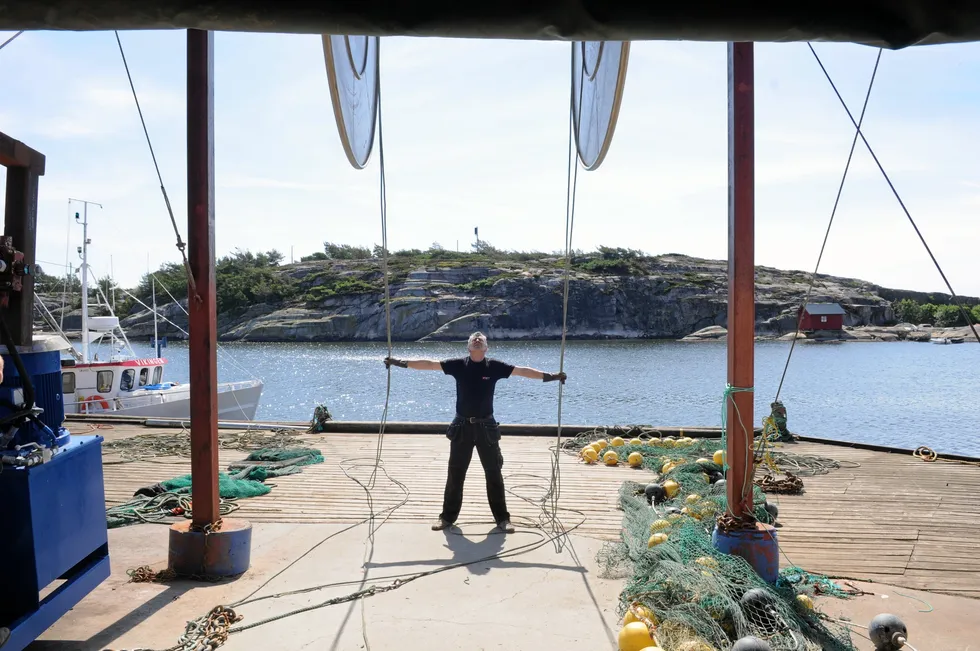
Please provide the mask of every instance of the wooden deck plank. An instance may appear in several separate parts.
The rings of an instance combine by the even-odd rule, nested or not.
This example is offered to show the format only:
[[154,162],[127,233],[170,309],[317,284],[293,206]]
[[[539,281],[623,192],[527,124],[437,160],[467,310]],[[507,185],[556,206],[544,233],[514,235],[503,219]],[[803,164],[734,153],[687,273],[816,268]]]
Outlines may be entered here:
[[[882,581],[914,589],[939,591],[980,598],[980,557],[973,552],[980,529],[980,465],[939,462],[926,463],[915,457],[810,443],[784,445],[785,452],[829,458],[841,462],[842,467],[822,475],[804,476],[805,494],[797,496],[771,495],[780,508],[779,538],[785,558],[809,570],[835,576]],[[377,438],[372,435],[330,434],[308,437],[309,444],[323,450],[326,463],[307,467],[300,474],[269,480],[276,488],[268,495],[241,501],[239,515],[257,522],[319,523],[353,524],[369,515],[363,489],[345,475],[341,466],[363,481],[370,475]],[[440,511],[449,447],[443,436],[387,434],[383,457],[386,471],[409,489],[408,501],[391,515],[392,521],[415,522],[432,520]],[[653,477],[645,471],[584,465],[569,455],[561,456],[561,507],[581,511],[581,516],[565,510],[561,516],[566,525],[581,521],[578,533],[610,540],[619,539],[623,513],[617,508],[619,486],[627,479],[645,481]],[[512,494],[507,498],[515,523],[534,523],[542,517],[536,502],[545,494],[550,480],[552,438],[506,437],[503,441],[505,482]],[[105,453],[106,504],[126,502],[137,488],[190,472],[189,459],[164,458],[117,464],[119,456]],[[461,522],[487,522],[491,520],[479,463],[474,459],[465,489]],[[376,509],[391,508],[404,499],[402,492],[380,473],[373,494]],[[115,424],[111,430],[97,430],[109,440],[156,432],[172,434],[176,431]],[[220,453],[221,467],[244,458],[245,452],[223,449]]]

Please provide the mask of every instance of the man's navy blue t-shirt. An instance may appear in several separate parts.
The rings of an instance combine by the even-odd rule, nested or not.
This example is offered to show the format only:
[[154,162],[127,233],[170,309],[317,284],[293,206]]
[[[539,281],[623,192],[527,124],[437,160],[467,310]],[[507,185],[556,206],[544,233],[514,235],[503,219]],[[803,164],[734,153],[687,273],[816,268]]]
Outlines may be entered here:
[[510,377],[515,367],[510,364],[486,358],[478,363],[468,357],[442,361],[441,366],[445,374],[455,378],[457,391],[456,411],[459,416],[485,418],[493,415],[493,397],[496,381]]

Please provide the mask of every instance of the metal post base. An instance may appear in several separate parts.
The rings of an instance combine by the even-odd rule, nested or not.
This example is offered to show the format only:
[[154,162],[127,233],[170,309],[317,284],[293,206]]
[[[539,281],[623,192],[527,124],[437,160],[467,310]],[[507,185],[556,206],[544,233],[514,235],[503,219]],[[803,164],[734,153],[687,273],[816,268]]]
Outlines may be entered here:
[[229,577],[239,575],[247,571],[250,565],[250,553],[252,528],[250,522],[240,519],[226,518],[221,520],[221,526],[218,531],[206,533],[191,530],[192,521],[177,522],[169,529],[169,568],[181,577]]

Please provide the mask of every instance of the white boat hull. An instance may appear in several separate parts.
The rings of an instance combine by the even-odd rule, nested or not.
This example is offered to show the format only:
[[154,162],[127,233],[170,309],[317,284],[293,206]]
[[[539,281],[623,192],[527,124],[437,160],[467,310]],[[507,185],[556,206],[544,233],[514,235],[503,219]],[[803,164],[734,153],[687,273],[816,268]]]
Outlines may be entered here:
[[[96,414],[103,413],[115,416],[128,416],[150,418],[181,419],[185,420],[190,418],[190,395],[191,385],[185,384],[157,390],[137,390],[128,395],[104,399],[108,409],[100,403],[89,402],[85,405],[87,414]],[[263,387],[263,383],[259,379],[239,382],[220,384],[218,388],[218,419],[223,420],[249,421],[254,420]],[[76,408],[66,406],[66,412],[78,413]]]

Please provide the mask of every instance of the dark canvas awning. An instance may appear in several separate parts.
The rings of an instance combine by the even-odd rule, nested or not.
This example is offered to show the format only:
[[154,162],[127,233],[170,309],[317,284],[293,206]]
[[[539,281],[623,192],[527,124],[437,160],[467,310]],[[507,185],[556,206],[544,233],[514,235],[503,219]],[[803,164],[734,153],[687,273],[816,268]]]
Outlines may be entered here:
[[213,30],[318,34],[323,33],[526,39],[748,41],[771,42],[810,41],[851,42],[889,48],[980,40],[980,0],[791,0],[787,2],[722,0],[629,0],[427,0],[55,0],[0,0],[0,30],[79,30],[196,28]]

